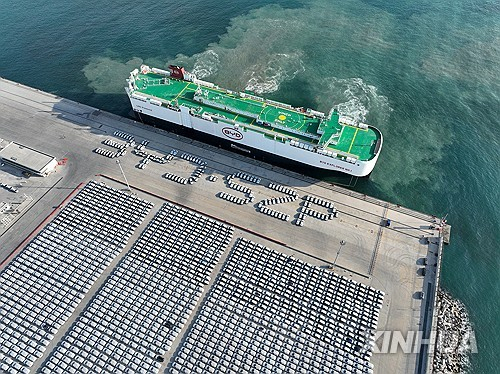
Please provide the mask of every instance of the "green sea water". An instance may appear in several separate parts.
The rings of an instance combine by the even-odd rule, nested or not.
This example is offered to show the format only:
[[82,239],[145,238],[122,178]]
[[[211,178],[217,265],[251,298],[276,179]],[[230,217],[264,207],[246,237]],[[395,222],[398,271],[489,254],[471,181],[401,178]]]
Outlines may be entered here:
[[479,353],[471,355],[470,373],[499,373],[497,355],[500,351],[500,202],[500,3],[496,0],[342,0],[295,0],[289,1],[197,0],[184,3],[171,1],[150,2],[78,0],[41,2],[0,0],[0,76],[122,115],[129,115],[130,107],[122,87],[129,72],[144,62],[160,68],[172,61],[184,65],[200,77],[237,90],[249,89],[276,100],[326,111],[335,105],[343,112],[380,128],[384,135],[384,146],[378,163],[369,180],[359,181],[353,189],[427,213],[447,216],[452,228],[451,244],[445,248],[442,285],[467,306],[475,333]]

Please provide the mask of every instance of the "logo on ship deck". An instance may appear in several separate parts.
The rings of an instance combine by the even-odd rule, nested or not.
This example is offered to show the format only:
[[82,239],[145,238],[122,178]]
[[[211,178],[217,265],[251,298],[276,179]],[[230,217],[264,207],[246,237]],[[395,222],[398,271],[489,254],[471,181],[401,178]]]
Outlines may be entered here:
[[240,140],[243,138],[243,134],[239,132],[239,131],[229,127],[226,127],[222,129],[222,133],[227,137],[234,140]]

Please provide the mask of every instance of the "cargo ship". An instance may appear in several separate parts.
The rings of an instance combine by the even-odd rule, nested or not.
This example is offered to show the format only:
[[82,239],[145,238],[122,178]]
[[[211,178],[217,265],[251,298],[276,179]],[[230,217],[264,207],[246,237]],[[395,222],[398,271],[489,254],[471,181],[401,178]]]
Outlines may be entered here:
[[340,172],[359,177],[366,177],[372,172],[381,151],[383,140],[382,134],[377,128],[355,120],[332,109],[328,114],[308,108],[297,107],[264,98],[248,92],[237,92],[222,88],[212,83],[198,79],[195,75],[178,66],[170,65],[167,70],[142,65],[139,69],[134,69],[130,74],[125,88],[134,112],[142,121],[172,125],[193,130],[203,139],[215,139],[228,145],[233,149],[250,155],[263,154],[298,163],[307,167]]

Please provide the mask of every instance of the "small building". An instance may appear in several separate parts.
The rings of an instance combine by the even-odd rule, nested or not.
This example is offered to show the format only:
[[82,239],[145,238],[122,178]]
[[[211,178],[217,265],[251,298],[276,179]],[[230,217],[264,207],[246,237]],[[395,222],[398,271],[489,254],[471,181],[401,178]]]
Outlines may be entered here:
[[45,176],[53,172],[58,164],[56,158],[52,156],[15,142],[9,142],[8,144],[0,148],[0,160],[4,163],[8,164],[34,175]]

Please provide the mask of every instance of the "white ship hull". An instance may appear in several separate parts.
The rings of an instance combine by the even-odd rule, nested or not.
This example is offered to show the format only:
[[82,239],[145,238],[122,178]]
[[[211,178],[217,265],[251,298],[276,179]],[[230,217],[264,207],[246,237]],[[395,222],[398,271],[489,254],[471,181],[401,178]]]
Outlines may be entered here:
[[[373,169],[377,161],[380,152],[377,153],[374,158],[368,161],[364,161],[356,160],[355,163],[349,162],[318,153],[313,150],[305,149],[292,145],[288,141],[284,142],[264,136],[264,134],[242,128],[236,128],[232,125],[220,122],[219,123],[191,115],[188,108],[181,106],[179,111],[152,104],[148,99],[141,100],[131,96],[129,90],[127,89],[132,108],[136,112],[160,119],[175,124],[199,131],[225,140],[229,140],[237,146],[249,147],[291,160],[316,168],[346,173],[358,177],[363,177],[368,175]],[[381,150],[382,143],[379,147]]]

